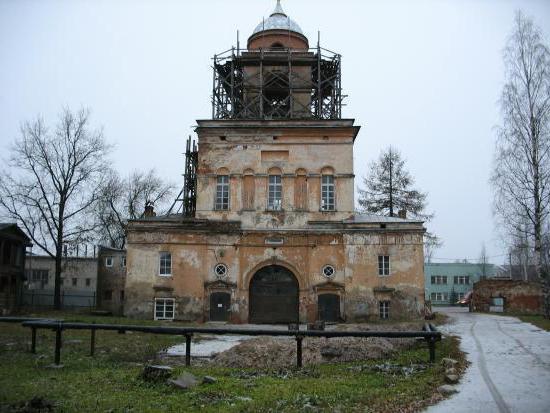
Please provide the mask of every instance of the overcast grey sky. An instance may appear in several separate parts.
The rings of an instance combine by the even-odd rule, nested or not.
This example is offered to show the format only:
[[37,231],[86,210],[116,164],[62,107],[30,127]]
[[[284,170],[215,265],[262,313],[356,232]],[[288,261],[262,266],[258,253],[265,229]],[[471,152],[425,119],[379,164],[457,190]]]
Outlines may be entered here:
[[[488,184],[495,136],[494,127],[499,121],[498,101],[503,83],[502,49],[512,28],[515,10],[521,9],[544,30],[547,41],[550,34],[550,0],[442,0],[422,1],[282,0],[283,8],[301,27],[314,46],[320,29],[322,46],[343,54],[343,86],[348,97],[343,116],[356,119],[362,128],[355,145],[356,186],[360,184],[369,163],[389,144],[400,149],[420,189],[428,192],[429,209],[437,214],[429,228],[442,237],[446,245],[434,254],[439,258],[477,258],[484,241],[494,262],[503,262],[503,249],[497,238],[491,213],[491,192]],[[134,169],[155,169],[165,178],[181,184],[184,143],[197,119],[210,117],[211,57],[235,44],[238,29],[243,46],[256,25],[273,10],[276,0],[125,0],[96,1],[0,0],[0,148],[2,156],[17,135],[21,121],[41,115],[52,126],[63,105],[76,109],[82,105],[92,108],[92,124],[103,127],[106,138],[116,146],[111,155],[114,166],[125,175]]]

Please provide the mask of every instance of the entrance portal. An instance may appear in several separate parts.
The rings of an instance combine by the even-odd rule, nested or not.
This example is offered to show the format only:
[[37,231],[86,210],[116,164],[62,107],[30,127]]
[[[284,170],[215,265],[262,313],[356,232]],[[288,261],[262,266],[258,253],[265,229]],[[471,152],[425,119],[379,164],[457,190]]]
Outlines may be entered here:
[[230,305],[230,294],[222,292],[215,292],[210,294],[210,321],[228,321],[229,317]]
[[249,296],[249,323],[293,323],[299,321],[299,288],[298,283],[294,275],[287,269],[281,266],[274,265],[261,268],[253,277],[250,283]]
[[319,319],[323,321],[330,322],[338,322],[340,318],[340,299],[339,295],[335,294],[322,294],[318,296],[318,305]]

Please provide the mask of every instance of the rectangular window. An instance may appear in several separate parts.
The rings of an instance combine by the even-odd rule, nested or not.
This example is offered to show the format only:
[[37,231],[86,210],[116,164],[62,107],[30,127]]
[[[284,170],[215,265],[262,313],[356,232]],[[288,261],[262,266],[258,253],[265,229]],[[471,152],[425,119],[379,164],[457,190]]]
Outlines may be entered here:
[[31,281],[36,282],[40,282],[44,285],[48,285],[48,270],[32,270]]
[[105,258],[105,266],[108,267],[112,267],[113,265],[113,257],[111,256],[109,256]]
[[77,286],[77,278],[72,278],[72,286]]
[[389,276],[390,274],[390,257],[388,256],[378,256],[378,270],[379,276]]
[[215,210],[229,210],[229,175],[221,175],[217,177],[216,197],[215,206]]
[[323,175],[321,185],[321,211],[335,211],[335,204],[334,175]]
[[170,276],[171,274],[171,253],[167,252],[161,252],[159,256],[159,275],[164,276]]
[[457,295],[457,301],[460,300],[462,300],[464,298],[465,294],[466,293],[460,292],[458,292]]
[[112,290],[105,290],[103,293],[103,299],[106,300],[111,300],[112,298]]
[[469,283],[469,276],[454,276],[454,284],[464,285],[468,285]]
[[447,276],[443,276],[438,275],[434,276],[431,276],[431,284],[439,285],[446,284],[447,284]]
[[155,307],[154,320],[174,320],[174,310],[175,300],[172,298],[155,298]]
[[85,284],[88,288],[91,284],[91,280],[90,278],[86,278],[85,280]]
[[120,301],[123,302],[124,300],[124,290],[121,290],[120,293]]
[[282,210],[282,179],[281,175],[269,175],[268,180],[269,178],[268,193],[268,210],[272,210],[277,211]]
[[121,259],[121,267],[126,267],[126,256],[122,256]]
[[390,301],[380,301],[379,304],[379,313],[380,319],[388,319],[389,317],[390,305]]
[[448,293],[444,292],[436,292],[438,293],[433,292],[432,294],[431,292],[431,300],[434,301],[448,301]]

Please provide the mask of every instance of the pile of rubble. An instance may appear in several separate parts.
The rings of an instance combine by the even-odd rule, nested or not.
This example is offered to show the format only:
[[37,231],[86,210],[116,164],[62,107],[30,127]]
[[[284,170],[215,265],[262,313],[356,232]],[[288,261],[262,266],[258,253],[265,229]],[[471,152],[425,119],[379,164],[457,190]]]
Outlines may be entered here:
[[[303,341],[303,364],[316,364],[330,362],[346,362],[384,358],[396,351],[410,347],[416,339],[402,338],[359,338],[353,337],[325,339],[321,338],[306,337]],[[252,368],[256,367],[267,368],[287,367],[296,364],[296,340],[291,337],[259,337],[241,343],[234,347],[215,356],[212,361],[217,365],[228,367]],[[395,331],[420,329],[419,327],[410,323],[404,323],[404,325],[371,325],[367,326],[347,325],[338,326],[339,329],[354,330],[391,330]]]

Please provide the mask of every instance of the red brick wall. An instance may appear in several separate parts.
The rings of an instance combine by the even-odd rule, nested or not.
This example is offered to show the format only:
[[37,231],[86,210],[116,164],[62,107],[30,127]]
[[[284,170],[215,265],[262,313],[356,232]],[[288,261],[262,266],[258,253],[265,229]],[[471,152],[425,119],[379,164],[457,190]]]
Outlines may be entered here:
[[540,284],[533,282],[529,282],[513,280],[500,280],[489,279],[482,280],[474,284],[472,300],[474,311],[488,311],[493,297],[504,297],[504,312],[515,313],[542,314],[542,293]]

